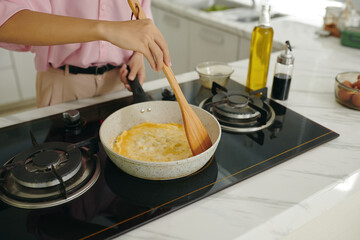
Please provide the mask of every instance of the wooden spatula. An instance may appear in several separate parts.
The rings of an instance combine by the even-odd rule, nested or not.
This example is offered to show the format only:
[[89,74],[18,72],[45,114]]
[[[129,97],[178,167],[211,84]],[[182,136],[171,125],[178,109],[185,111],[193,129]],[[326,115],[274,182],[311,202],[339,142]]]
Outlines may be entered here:
[[[211,140],[204,126],[201,121],[196,114],[189,105],[184,95],[183,94],[171,68],[164,64],[163,71],[175,95],[180,107],[183,119],[186,134],[190,147],[194,156],[205,151],[212,146]],[[138,19],[146,19],[146,16],[138,0],[128,0],[128,3],[134,15]]]

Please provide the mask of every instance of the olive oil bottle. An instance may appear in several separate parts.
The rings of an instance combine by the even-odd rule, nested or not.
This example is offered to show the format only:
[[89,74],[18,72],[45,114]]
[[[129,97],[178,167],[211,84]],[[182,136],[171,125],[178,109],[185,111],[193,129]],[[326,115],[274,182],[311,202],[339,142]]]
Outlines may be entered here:
[[270,25],[270,5],[262,5],[259,23],[253,30],[251,40],[250,52],[248,72],[247,81],[246,85],[248,89],[252,91],[260,89],[266,87],[268,71],[270,55],[271,53],[273,37],[273,29]]

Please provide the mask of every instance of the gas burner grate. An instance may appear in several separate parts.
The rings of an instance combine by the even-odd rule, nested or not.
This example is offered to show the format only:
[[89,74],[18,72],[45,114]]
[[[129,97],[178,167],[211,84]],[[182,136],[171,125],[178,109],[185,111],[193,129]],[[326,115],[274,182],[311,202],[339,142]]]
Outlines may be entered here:
[[251,92],[230,92],[225,88],[214,82],[212,89],[213,96],[203,100],[199,106],[203,108],[214,115],[220,123],[223,130],[234,132],[254,132],[269,127],[274,121],[275,113],[271,106],[266,102],[267,88]]
[[26,150],[14,157],[12,163],[19,165],[12,169],[11,172],[16,182],[24,186],[32,188],[41,188],[54,186],[59,184],[58,176],[64,181],[66,181],[73,177],[80,169],[82,164],[81,160],[82,156],[81,151],[75,145],[61,142],[48,142],[50,143],[45,143]]
[[0,170],[0,176],[2,180],[0,184],[0,199],[9,204],[17,207],[34,209],[55,206],[69,201],[79,196],[85,192],[95,183],[99,176],[100,172],[100,162],[97,156],[88,148],[69,143],[61,142],[50,142],[39,144],[31,133],[32,141],[34,146],[20,153],[5,163]]

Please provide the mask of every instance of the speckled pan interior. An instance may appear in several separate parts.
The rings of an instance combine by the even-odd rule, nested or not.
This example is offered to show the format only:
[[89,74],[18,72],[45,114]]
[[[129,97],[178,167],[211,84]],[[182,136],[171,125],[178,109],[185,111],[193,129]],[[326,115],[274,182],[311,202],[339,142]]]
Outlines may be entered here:
[[125,107],[113,113],[102,123],[100,130],[100,139],[109,158],[121,169],[131,175],[141,178],[155,180],[165,180],[174,179],[186,176],[195,172],[205,165],[214,153],[221,137],[221,128],[217,120],[211,114],[196,106],[190,105],[193,109],[204,125],[208,132],[213,144],[208,150],[198,155],[186,159],[170,162],[148,162],[131,159],[116,153],[112,149],[115,138],[124,131],[139,123],[146,122],[168,123],[171,122],[183,124],[180,108],[177,102],[169,101],[149,101],[135,104]]

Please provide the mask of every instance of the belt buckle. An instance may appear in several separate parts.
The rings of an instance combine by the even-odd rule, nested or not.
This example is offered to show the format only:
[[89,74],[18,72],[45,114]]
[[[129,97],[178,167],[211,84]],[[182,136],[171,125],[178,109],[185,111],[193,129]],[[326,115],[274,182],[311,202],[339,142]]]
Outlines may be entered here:
[[95,75],[101,75],[105,73],[107,70],[108,72],[109,67],[106,65],[102,66],[97,66],[95,71]]

